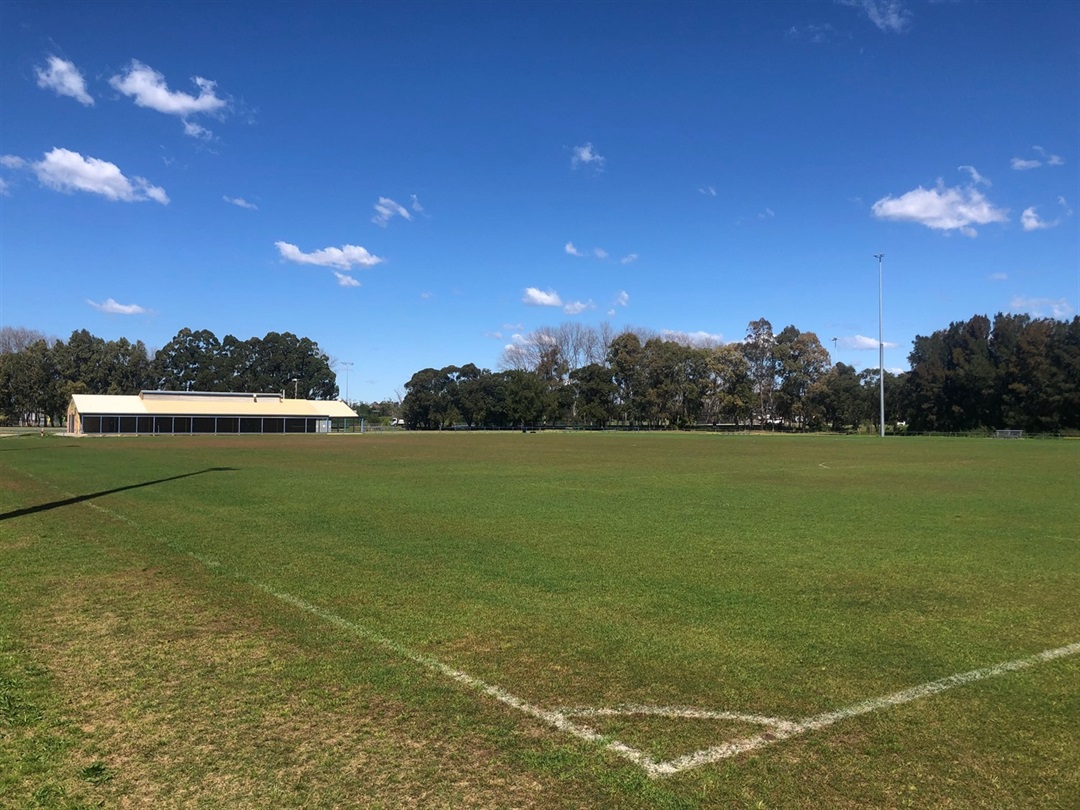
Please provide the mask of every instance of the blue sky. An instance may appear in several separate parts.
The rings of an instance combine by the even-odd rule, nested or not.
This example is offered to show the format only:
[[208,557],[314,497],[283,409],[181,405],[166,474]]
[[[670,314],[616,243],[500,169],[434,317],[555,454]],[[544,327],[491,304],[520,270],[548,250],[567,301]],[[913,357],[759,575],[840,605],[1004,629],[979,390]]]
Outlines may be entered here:
[[74,328],[162,347],[183,326],[246,338],[284,330],[312,338],[337,362],[349,362],[349,395],[367,401],[392,397],[417,369],[472,362],[495,370],[504,346],[534,329],[574,320],[739,340],[757,317],[815,332],[837,361],[877,366],[877,253],[884,253],[886,367],[904,369],[913,338],[979,313],[1016,312],[1071,318],[1080,304],[1080,108],[1080,4],[1069,2],[683,2],[61,3],[4,1],[0,15],[0,321],[66,338]]

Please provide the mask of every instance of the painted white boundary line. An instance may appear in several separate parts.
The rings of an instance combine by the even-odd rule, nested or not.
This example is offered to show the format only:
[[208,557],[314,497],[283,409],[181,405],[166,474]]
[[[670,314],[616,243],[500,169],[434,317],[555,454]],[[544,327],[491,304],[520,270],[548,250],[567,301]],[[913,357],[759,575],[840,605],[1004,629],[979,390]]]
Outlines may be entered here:
[[[597,743],[640,766],[652,778],[671,775],[764,747],[770,744],[826,727],[845,719],[928,697],[965,684],[1019,670],[1058,658],[1080,653],[1080,642],[1038,653],[1032,656],[958,674],[797,721],[739,713],[703,710],[691,707],[666,707],[633,705],[611,708],[566,708],[559,710],[547,710],[533,705],[502,689],[451,667],[435,658],[414,651],[295,596],[253,582],[266,593],[392,651],[582,740]],[[570,717],[609,717],[626,715],[647,715],[677,718],[730,720],[766,726],[769,730],[753,737],[734,740],[672,760],[661,761],[619,741],[612,740],[588,726],[571,721]]]
[[958,674],[848,706],[842,709],[817,715],[798,721],[786,728],[774,726],[772,731],[753,737],[734,741],[665,762],[656,762],[654,776],[668,775],[757,749],[781,740],[826,727],[845,719],[921,699],[976,681],[1009,673],[1059,658],[1080,653],[1080,641],[1072,644],[1038,653],[1032,656]]
[[[1009,673],[1056,659],[1080,653],[1080,642],[1040,652],[1031,656],[961,673],[796,721],[757,715],[683,707],[628,705],[611,708],[582,707],[547,710],[527,702],[503,689],[456,669],[433,657],[413,650],[296,596],[276,590],[267,585],[245,578],[247,582],[267,594],[513,708],[585,741],[598,744],[641,767],[650,778],[659,778],[716,762],[831,725],[845,719],[921,699],[976,681]],[[570,717],[610,717],[627,715],[646,715],[690,719],[730,720],[765,726],[769,730],[758,735],[734,740],[671,760],[662,761],[580,723],[573,722]],[[144,532],[144,528],[127,517],[86,500],[83,505],[127,523]],[[219,563],[166,542],[172,548],[191,557],[210,569],[227,570]],[[69,497],[76,497],[48,482],[41,482]],[[35,475],[19,471],[40,482]]]

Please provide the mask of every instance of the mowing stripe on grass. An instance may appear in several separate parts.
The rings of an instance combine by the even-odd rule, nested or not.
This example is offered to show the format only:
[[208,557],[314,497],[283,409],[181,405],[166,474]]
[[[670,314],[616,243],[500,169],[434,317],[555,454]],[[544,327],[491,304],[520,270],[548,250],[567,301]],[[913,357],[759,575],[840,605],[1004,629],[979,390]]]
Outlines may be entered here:
[[[578,707],[548,710],[532,704],[498,686],[487,683],[439,660],[380,635],[295,595],[280,591],[225,568],[218,562],[186,550],[174,542],[162,539],[126,516],[96,504],[91,500],[74,501],[127,524],[180,553],[190,556],[208,568],[234,576],[279,600],[411,661],[584,741],[597,744],[639,766],[652,778],[668,776],[762,748],[776,742],[821,729],[852,717],[922,699],[968,683],[1017,671],[1060,658],[1080,653],[1080,641],[1025,657],[961,673],[795,721],[749,714],[684,707],[629,705],[607,708]],[[730,741],[671,760],[662,761],[571,719],[575,717],[611,717],[626,715],[644,715],[697,720],[730,720],[765,726],[768,730],[754,736]],[[25,475],[72,499],[77,498],[49,482],[20,470]]]

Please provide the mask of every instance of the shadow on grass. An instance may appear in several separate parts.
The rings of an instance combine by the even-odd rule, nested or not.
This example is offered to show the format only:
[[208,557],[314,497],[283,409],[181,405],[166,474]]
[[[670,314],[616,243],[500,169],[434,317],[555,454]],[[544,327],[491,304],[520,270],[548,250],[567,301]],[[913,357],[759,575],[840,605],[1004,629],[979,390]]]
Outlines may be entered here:
[[235,471],[239,468],[231,467],[213,467],[202,470],[115,488],[88,494],[76,496],[0,514],[0,521],[24,516],[79,503],[115,493],[164,483],[207,473],[215,472]]
[[[5,454],[14,452],[38,450],[43,449],[39,446],[33,447],[21,446],[19,447],[0,447],[0,454]],[[51,445],[50,449],[57,447],[74,448],[78,448],[84,446],[77,444],[69,444],[65,445]]]

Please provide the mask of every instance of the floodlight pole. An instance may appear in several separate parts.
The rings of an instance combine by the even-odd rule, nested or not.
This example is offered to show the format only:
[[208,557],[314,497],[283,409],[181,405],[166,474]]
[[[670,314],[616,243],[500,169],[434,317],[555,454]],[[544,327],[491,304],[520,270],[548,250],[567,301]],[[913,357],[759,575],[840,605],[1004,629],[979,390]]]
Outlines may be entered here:
[[345,367],[346,379],[346,396],[345,401],[347,404],[350,402],[349,391],[349,370],[355,364],[351,361],[342,361],[341,365]]
[[294,382],[294,399],[298,399],[298,378],[293,377],[292,381]]
[[884,364],[884,350],[882,317],[883,313],[883,279],[882,262],[884,253],[874,254],[878,260],[879,270],[879,379],[880,399],[879,419],[880,437],[884,439],[885,433]]

